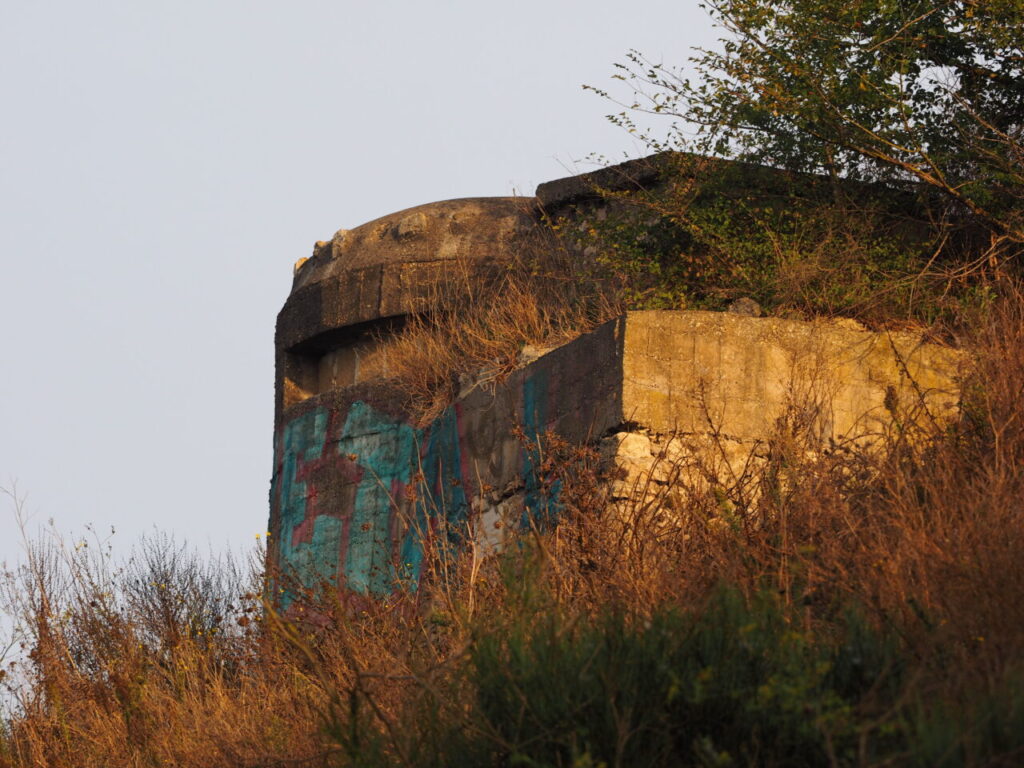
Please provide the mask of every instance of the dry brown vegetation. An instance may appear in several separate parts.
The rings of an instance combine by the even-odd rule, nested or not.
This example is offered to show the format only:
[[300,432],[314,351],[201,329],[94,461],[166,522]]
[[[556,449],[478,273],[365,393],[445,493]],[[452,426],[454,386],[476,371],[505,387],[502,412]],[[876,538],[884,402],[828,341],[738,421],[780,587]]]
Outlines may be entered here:
[[[4,602],[21,627],[19,660],[6,670],[7,708],[0,743],[0,764],[14,766],[216,766],[504,764],[517,754],[544,764],[714,764],[804,764],[1013,764],[1021,758],[1019,731],[1024,705],[1015,682],[1024,658],[1024,527],[1020,519],[1024,485],[1024,298],[1003,286],[1004,299],[969,339],[975,362],[958,425],[894,430],[884,451],[837,451],[812,457],[792,420],[768,444],[768,460],[726,483],[691,482],[693,462],[665,467],[669,483],[637,487],[626,501],[610,502],[596,453],[548,438],[545,480],[562,480],[560,523],[549,530],[530,530],[498,557],[467,550],[454,560],[437,554],[420,590],[383,601],[323,602],[285,620],[261,602],[261,578],[235,565],[204,562],[168,541],[152,541],[119,569],[101,547],[37,541],[23,569],[7,574]],[[594,709],[594,700],[572,697],[589,685],[626,709]],[[628,686],[636,678],[641,692],[674,682],[654,705]],[[850,684],[849,658],[875,659]],[[728,644],[757,636],[754,652]],[[867,628],[854,633],[851,610]]]
[[583,276],[580,258],[546,237],[543,242],[530,244],[512,263],[504,266],[487,282],[454,265],[448,280],[437,288],[439,295],[426,303],[436,309],[428,314],[412,316],[399,334],[385,336],[376,354],[386,361],[382,367],[407,399],[412,412],[423,424],[435,418],[467,384],[486,384],[496,382],[522,364],[524,349],[558,346],[623,313],[625,306],[609,285]]

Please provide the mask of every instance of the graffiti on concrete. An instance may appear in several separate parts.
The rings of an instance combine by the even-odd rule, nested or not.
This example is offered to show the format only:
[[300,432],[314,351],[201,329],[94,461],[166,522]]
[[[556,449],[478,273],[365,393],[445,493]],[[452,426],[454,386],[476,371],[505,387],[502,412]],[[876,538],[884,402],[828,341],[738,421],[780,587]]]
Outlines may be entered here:
[[380,413],[364,402],[358,401],[351,405],[337,442],[337,453],[343,460],[354,463],[356,488],[349,510],[334,509],[332,513],[347,516],[349,529],[344,566],[344,583],[352,590],[360,593],[385,594],[393,588],[396,575],[393,558],[394,542],[399,526],[399,502],[403,499],[412,474],[411,458],[419,441],[419,435],[410,425]]
[[337,583],[340,576],[348,588],[360,593],[385,594],[393,588],[395,576],[392,554],[399,524],[395,500],[403,498],[408,485],[418,438],[412,426],[376,411],[364,402],[355,402],[342,414],[320,407],[286,422],[277,446],[272,498],[278,512],[279,528],[276,542],[278,563],[285,575],[308,587]]
[[[338,409],[320,405],[286,421],[275,445],[275,470],[271,493],[277,521],[276,560],[283,573],[306,588],[338,584],[357,594],[386,595],[399,586],[416,590],[429,555],[443,559],[466,545],[473,509],[482,509],[478,462],[484,458],[467,449],[462,403],[454,404],[425,428],[415,428],[400,418],[385,414],[360,400]],[[520,445],[517,450],[513,430],[492,434],[492,439],[512,444],[512,456],[519,456],[505,484],[521,490],[524,508],[520,524],[545,526],[556,512],[561,484],[544,461],[542,442],[548,423],[549,378],[542,369],[524,378],[516,409],[521,420]]]
[[311,585],[334,578],[337,571],[337,562],[341,548],[342,524],[338,517],[316,514],[317,496],[315,488],[309,488],[311,478],[317,466],[323,463],[328,413],[323,409],[317,409],[294,419],[286,425],[278,441],[275,477],[272,494],[280,514],[276,545],[281,563],[300,583]]
[[416,456],[418,467],[417,477],[420,481],[415,493],[415,504],[410,526],[402,546],[400,558],[403,568],[403,583],[414,589],[420,578],[428,543],[433,542],[439,526],[444,521],[444,539],[436,542],[440,553],[450,551],[449,545],[458,546],[465,534],[470,509],[469,492],[460,438],[461,419],[459,406],[452,406],[447,409],[421,433],[421,452]]

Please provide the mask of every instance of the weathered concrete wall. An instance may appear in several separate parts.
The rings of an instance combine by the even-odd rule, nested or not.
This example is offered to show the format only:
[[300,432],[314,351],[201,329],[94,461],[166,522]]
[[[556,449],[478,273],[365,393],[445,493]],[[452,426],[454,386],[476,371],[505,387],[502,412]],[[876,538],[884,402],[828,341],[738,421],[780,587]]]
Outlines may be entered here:
[[793,406],[814,410],[821,444],[869,439],[891,421],[893,409],[924,405],[935,418],[948,418],[957,405],[959,354],[910,334],[877,334],[839,323],[750,318],[719,312],[633,312],[538,358],[496,386],[470,390],[426,428],[415,428],[385,385],[360,384],[313,396],[287,409],[277,430],[271,512],[272,560],[308,584],[328,579],[358,593],[384,594],[398,583],[415,583],[421,576],[425,540],[446,520],[445,534],[456,540],[467,534],[494,543],[506,526],[547,516],[559,489],[540,476],[540,436],[548,430],[574,442],[610,441],[615,459],[636,473],[651,470],[660,436],[716,434],[733,443],[737,460],[770,435],[777,421]]
[[962,352],[924,341],[918,333],[871,333],[852,320],[806,322],[773,318],[753,318],[725,312],[631,312],[625,329],[622,394],[625,421],[634,426],[605,438],[601,446],[607,458],[624,470],[614,495],[627,496],[633,487],[662,482],[673,472],[689,465],[688,481],[712,471],[725,486],[740,480],[747,468],[763,461],[777,437],[798,430],[815,450],[883,445],[898,419],[904,429],[911,423],[948,423],[958,415]]
[[[518,503],[520,513],[544,515],[548,502],[537,481],[537,436],[549,429],[579,441],[604,433],[620,416],[621,324],[610,324],[554,351],[513,374],[497,388],[472,390],[426,427],[414,428],[408,415],[395,407],[398,397],[384,385],[357,385],[308,398],[288,410],[276,435],[270,526],[274,563],[308,585],[324,579],[335,580],[356,592],[387,593],[399,582],[419,579],[424,541],[443,519],[457,536],[473,515]],[[597,359],[610,364],[595,367]]]
[[710,422],[722,434],[742,441],[767,437],[787,405],[816,408],[821,440],[840,443],[877,434],[891,422],[893,408],[907,409],[924,398],[936,414],[947,417],[957,405],[959,390],[954,377],[961,356],[954,350],[924,342],[918,333],[871,333],[850,320],[807,322],[774,318],[752,318],[724,312],[630,312],[624,342],[623,403],[627,418],[662,433],[707,431]]

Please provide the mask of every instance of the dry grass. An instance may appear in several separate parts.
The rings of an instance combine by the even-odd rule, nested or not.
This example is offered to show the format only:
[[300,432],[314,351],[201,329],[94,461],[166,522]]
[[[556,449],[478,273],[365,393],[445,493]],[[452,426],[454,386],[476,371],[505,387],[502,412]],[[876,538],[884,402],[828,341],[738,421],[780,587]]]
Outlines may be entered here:
[[1001,645],[1005,650],[1024,647],[1024,603],[1007,597],[1024,594],[1024,569],[1016,563],[1024,549],[1024,332],[1024,304],[1019,293],[995,307],[989,319],[967,342],[974,353],[959,424],[942,426],[927,420],[895,417],[901,426],[886,436],[886,445],[820,452],[812,424],[789,419],[766,441],[767,461],[749,464],[740,474],[723,471],[722,450],[671,462],[664,451],[658,471],[669,479],[659,483],[645,476],[624,502],[609,503],[596,452],[562,446],[582,459],[566,477],[566,523],[550,542],[557,578],[567,581],[559,590],[594,607],[613,602],[650,609],[662,601],[689,603],[699,599],[710,585],[725,580],[753,591],[769,581],[788,601],[814,606],[853,599],[871,607],[878,619],[910,627],[921,621],[947,627],[965,647]]
[[[589,637],[582,629],[611,612],[640,630],[672,611],[700,611],[719,585],[726,584],[753,601],[767,590],[782,606],[785,633],[807,646],[844,648],[845,615],[855,606],[870,626],[899,644],[900,689],[890,695],[876,684],[847,711],[852,757],[835,751],[833,764],[875,764],[857,743],[905,739],[877,763],[896,764],[927,740],[912,713],[947,706],[953,713],[988,695],[1007,718],[1020,707],[999,692],[1024,661],[1024,531],[1021,503],[1024,496],[1024,297],[1012,292],[970,339],[976,361],[960,424],[912,435],[894,430],[886,451],[837,451],[812,459],[799,429],[775,436],[767,460],[724,482],[692,480],[698,457],[664,467],[668,481],[636,488],[627,500],[612,503],[596,452],[547,438],[545,476],[563,481],[561,524],[547,532],[529,531],[502,555],[483,559],[470,550],[453,562],[437,554],[425,588],[378,602],[355,600],[309,606],[307,621],[285,621],[260,603],[261,579],[227,563],[207,564],[167,542],[150,543],[128,567],[117,569],[102,549],[48,542],[33,545],[25,568],[6,577],[5,604],[23,628],[24,660],[7,672],[8,708],[0,738],[0,766],[147,766],[437,765],[460,754],[464,764],[504,764],[513,753],[532,754],[540,739],[570,738],[555,731],[516,741],[481,699],[490,672],[532,656],[510,644],[519,632],[536,641],[549,616],[561,621],[543,646],[568,652]],[[498,283],[506,299],[476,314],[455,341],[455,316],[413,329],[426,351],[409,342],[402,365],[416,368],[420,353],[436,367],[411,392],[432,403],[434,382],[466,369],[454,359],[433,360],[452,343],[476,350],[472,369],[582,322],[579,315],[546,314],[546,302],[512,279]],[[982,740],[956,764],[1014,764],[1020,745],[983,741],[988,729],[948,726],[949,738]],[[531,696],[546,697],[554,684],[519,689],[523,717],[536,715]],[[590,755],[614,763],[637,741],[626,729],[613,756]],[[538,676],[549,681],[568,663],[558,656]],[[832,724],[821,749],[834,749]],[[497,328],[501,343],[480,337]]]
[[580,278],[578,261],[551,239],[544,239],[545,250],[524,254],[489,281],[469,277],[467,271],[454,265],[448,281],[437,288],[438,295],[427,304],[436,308],[428,314],[413,316],[398,335],[384,339],[376,354],[385,360],[382,367],[405,396],[415,417],[424,424],[434,418],[467,386],[495,383],[522,364],[524,349],[558,346],[594,329],[597,325],[621,315],[625,308],[608,285],[596,280]]

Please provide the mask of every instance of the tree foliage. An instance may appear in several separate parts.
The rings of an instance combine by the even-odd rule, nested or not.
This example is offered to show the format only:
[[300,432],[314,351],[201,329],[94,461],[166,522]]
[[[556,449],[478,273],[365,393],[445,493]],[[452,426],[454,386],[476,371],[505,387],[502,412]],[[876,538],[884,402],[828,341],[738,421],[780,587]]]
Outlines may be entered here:
[[[629,84],[633,92],[613,121],[640,135],[651,149],[679,149],[845,179],[858,179],[898,187],[915,182],[938,193],[945,202],[944,215],[970,221],[985,237],[984,258],[990,262],[1016,255],[1024,245],[1024,4],[1019,0],[782,0],[709,0],[704,6],[727,35],[720,50],[696,50],[687,68],[652,62],[633,50],[615,77]],[[671,116],[676,122],[664,139],[637,127],[637,112]]]

